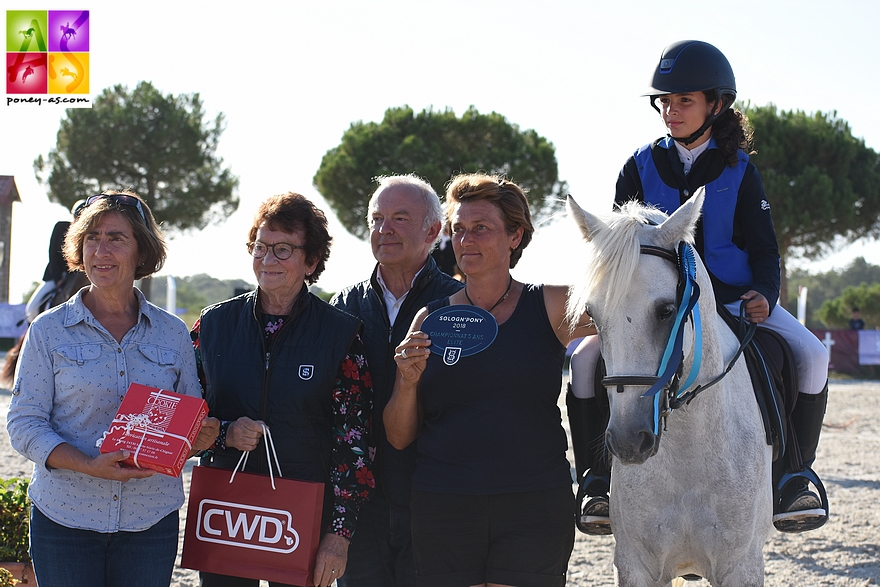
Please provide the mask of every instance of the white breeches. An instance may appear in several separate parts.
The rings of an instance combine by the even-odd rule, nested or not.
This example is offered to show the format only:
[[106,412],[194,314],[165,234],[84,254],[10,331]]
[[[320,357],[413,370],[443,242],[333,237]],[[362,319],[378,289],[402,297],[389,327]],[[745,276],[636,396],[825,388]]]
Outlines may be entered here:
[[[829,354],[822,342],[784,308],[777,304],[767,320],[759,325],[779,333],[788,342],[795,357],[798,372],[799,392],[807,394],[818,394],[825,388],[828,377]],[[735,316],[739,315],[740,300],[724,306]]]

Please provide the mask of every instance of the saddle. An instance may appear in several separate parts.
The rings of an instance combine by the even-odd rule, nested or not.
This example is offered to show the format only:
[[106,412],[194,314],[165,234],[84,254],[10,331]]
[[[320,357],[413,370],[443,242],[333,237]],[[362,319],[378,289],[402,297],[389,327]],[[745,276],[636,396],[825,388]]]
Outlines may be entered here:
[[[758,326],[751,340],[743,352],[751,379],[756,399],[762,415],[767,444],[772,446],[773,462],[778,461],[784,454],[791,461],[790,470],[802,470],[800,450],[786,450],[790,448],[797,448],[797,440],[789,422],[798,397],[798,378],[795,358],[787,341],[779,334],[769,329]],[[734,316],[722,305],[718,304],[718,312],[740,341],[745,337],[746,325],[742,319]]]

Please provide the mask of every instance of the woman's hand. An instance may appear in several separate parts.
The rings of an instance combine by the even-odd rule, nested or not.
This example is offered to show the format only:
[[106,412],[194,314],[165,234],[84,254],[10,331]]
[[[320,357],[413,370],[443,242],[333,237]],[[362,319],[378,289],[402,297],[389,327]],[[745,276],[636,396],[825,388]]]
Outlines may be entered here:
[[745,319],[752,323],[759,324],[763,322],[769,317],[770,311],[770,307],[768,301],[764,295],[754,290],[750,290],[741,296],[741,299],[746,301],[745,306]]
[[347,562],[347,553],[350,542],[347,538],[331,533],[326,533],[321,541],[316,557],[316,561],[313,580],[317,587],[327,587],[344,574]]
[[419,381],[427,363],[427,359],[431,352],[427,347],[432,344],[427,334],[421,331],[409,332],[406,338],[396,347],[394,358],[403,382],[413,384]]
[[419,381],[425,369],[430,351],[427,347],[431,344],[427,334],[418,329],[428,312],[424,309],[416,317],[410,332],[396,349],[394,358],[397,365],[397,372],[391,396],[383,412],[383,419],[387,440],[396,448],[401,450],[413,442],[418,435],[421,426],[422,416],[418,396]]
[[130,466],[121,462],[130,457],[131,453],[128,449],[105,454],[101,454],[91,459],[88,464],[88,474],[92,476],[112,480],[126,482],[132,479],[141,479],[153,476],[157,471],[149,469],[142,469]]
[[264,422],[257,420],[253,420],[247,417],[242,417],[230,423],[227,429],[226,442],[226,446],[244,451],[251,451],[256,448],[263,433]]
[[66,469],[86,474],[93,477],[117,481],[126,482],[132,479],[140,479],[153,476],[158,471],[147,469],[140,469],[121,463],[132,454],[129,450],[121,450],[90,457],[68,443],[62,443],[53,449],[47,458],[45,463],[48,468]]
[[157,473],[151,469],[140,469],[121,463],[132,455],[130,450],[119,450],[107,453],[102,453],[95,457],[91,457],[72,445],[65,442],[55,447],[46,459],[46,466],[51,469],[67,469],[102,479],[125,482],[134,479],[145,479]]
[[221,423],[218,418],[208,417],[202,420],[199,433],[192,446],[190,457],[201,451],[210,449],[218,437]]

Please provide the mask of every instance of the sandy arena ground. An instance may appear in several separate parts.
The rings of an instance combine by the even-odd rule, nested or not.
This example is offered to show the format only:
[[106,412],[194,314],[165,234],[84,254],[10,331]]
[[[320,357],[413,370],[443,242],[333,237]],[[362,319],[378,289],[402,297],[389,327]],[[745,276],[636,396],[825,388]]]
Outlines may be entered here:
[[[802,534],[772,533],[764,549],[766,585],[772,587],[860,587],[880,584],[880,381],[832,382],[824,430],[815,469],[826,485],[831,507],[831,520],[819,530]],[[569,585],[604,587],[614,585],[612,563],[613,537],[589,537],[579,533],[569,567]],[[29,475],[33,466],[11,448],[5,428],[5,419],[11,395],[7,390],[0,390],[0,410],[4,425],[0,434],[0,478]],[[172,587],[197,587],[197,572],[177,567],[173,577]],[[184,473],[184,482],[188,490],[192,460]],[[690,587],[705,587],[706,581],[686,583]],[[184,507],[181,511],[181,542],[183,534]]]

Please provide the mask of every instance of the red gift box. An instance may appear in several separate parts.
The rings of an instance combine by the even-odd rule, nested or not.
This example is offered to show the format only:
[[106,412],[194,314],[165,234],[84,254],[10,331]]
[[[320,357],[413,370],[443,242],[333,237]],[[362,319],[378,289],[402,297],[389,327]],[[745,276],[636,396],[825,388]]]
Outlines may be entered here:
[[207,403],[202,399],[132,382],[109,429],[100,442],[100,453],[107,453],[123,450],[130,450],[131,456],[122,462],[134,467],[154,470],[173,477],[179,477],[201,427],[201,422],[208,414]]

